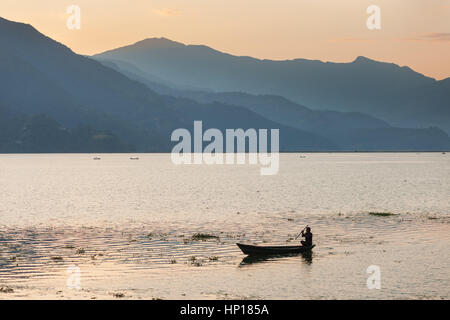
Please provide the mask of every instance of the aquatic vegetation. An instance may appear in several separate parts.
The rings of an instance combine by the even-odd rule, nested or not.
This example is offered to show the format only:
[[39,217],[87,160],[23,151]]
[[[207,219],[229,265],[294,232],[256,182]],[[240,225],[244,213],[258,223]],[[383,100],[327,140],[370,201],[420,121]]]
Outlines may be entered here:
[[218,241],[219,237],[218,236],[207,234],[200,233],[196,233],[190,238],[194,241],[203,241],[211,239],[217,239]]
[[150,240],[154,239],[159,238],[159,240],[163,241],[167,241],[168,234],[163,233],[159,233],[151,232],[147,234],[146,237]]
[[58,256],[51,257],[52,260],[57,261],[62,261],[63,259],[63,257],[59,256]]
[[209,260],[212,261],[218,261],[219,259],[219,257],[217,256],[213,256],[209,257]]
[[14,291],[13,289],[7,286],[1,286],[0,289],[0,293],[13,293]]
[[126,296],[124,294],[119,292],[120,293],[113,293],[113,297],[118,298],[122,298]]
[[192,256],[189,260],[190,264],[194,266],[198,267],[202,266],[202,261],[198,260],[195,256]]
[[175,264],[178,262],[174,259],[172,259],[171,261],[170,259],[170,264]]
[[85,253],[85,249],[83,248],[79,248],[78,250],[77,248],[76,254],[84,254]]
[[393,216],[398,215],[393,213],[387,212],[369,212],[369,215],[376,216],[383,216],[381,217],[389,216]]

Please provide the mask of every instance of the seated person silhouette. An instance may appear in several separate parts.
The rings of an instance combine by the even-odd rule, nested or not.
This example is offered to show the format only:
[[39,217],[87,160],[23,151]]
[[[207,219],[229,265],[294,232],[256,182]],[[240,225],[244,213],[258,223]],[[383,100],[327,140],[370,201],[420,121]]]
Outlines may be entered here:
[[311,230],[311,228],[310,227],[306,227],[304,231],[301,232],[301,236],[305,238],[305,240],[302,240],[301,243],[304,246],[312,246],[313,233],[312,235]]

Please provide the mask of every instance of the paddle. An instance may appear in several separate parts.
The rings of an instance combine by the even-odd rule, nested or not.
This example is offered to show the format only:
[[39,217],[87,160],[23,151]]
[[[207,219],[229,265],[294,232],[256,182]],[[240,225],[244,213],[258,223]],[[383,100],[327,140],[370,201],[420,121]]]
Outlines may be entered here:
[[300,233],[296,236],[295,240],[299,239],[298,238],[308,226],[307,224]]

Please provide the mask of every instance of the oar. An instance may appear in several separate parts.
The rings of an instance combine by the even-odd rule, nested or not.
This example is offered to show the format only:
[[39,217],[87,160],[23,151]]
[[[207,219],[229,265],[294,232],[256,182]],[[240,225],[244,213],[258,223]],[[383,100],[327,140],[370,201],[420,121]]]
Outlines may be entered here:
[[308,226],[307,224],[303,229],[297,236],[295,239],[296,241],[298,238]]

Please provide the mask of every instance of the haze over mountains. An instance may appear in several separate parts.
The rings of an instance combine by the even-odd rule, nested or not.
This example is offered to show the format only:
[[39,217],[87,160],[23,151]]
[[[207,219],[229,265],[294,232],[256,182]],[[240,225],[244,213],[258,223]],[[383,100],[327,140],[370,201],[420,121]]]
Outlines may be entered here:
[[235,56],[217,51],[209,47],[198,45],[186,45],[163,38],[150,38],[135,44],[108,51],[94,57],[98,58],[123,61],[131,63],[142,71],[178,85],[209,89],[216,91],[235,91],[256,94],[268,94],[279,95],[313,109],[324,110],[363,112],[387,121],[394,126],[418,128],[419,127],[438,126],[450,133],[450,78],[440,81],[427,77],[408,68],[389,63],[379,62],[360,56],[350,63],[336,63],[299,59],[281,61],[261,60],[249,57]]
[[[392,127],[390,123],[362,113],[329,111],[316,111],[288,100],[280,96],[230,93],[216,93],[192,88],[206,88],[221,81],[220,67],[210,70],[209,81],[185,83],[166,75],[181,73],[180,69],[167,66],[167,74],[163,74],[163,69],[160,65],[154,69],[140,65],[141,60],[113,59],[121,61],[104,61],[110,57],[97,56],[102,62],[75,53],[63,45],[41,34],[30,25],[0,19],[0,152],[166,152],[171,150],[170,133],[177,128],[192,128],[193,120],[202,120],[204,129],[212,127],[223,130],[227,128],[280,128],[280,148],[284,151],[381,150],[441,150],[450,148],[450,137],[439,128],[409,129]],[[201,65],[204,57],[193,54],[179,58],[177,65],[189,64],[197,59],[197,65]],[[444,82],[435,87],[436,82],[431,81],[422,88],[427,94],[440,93]],[[163,40],[156,49],[164,50],[177,49],[180,45]],[[206,78],[206,71],[198,69],[198,73],[191,74],[193,79],[202,73]],[[404,81],[413,83],[422,81],[419,76]],[[406,86],[400,83],[396,86],[401,89]],[[238,75],[234,81],[242,82]],[[245,86],[237,91],[247,91]]]
[[[270,95],[256,95],[240,92],[222,92],[218,93],[207,91],[203,91],[175,88],[173,84],[146,73],[129,63],[116,60],[104,60],[97,57],[102,63],[121,72],[131,78],[145,84],[156,92],[166,95],[190,98],[201,103],[208,103],[217,102],[244,107],[268,119],[287,126],[307,130],[322,136],[339,146],[341,150],[406,150],[430,143],[428,147],[441,145],[447,139],[446,134],[435,128],[423,129],[394,128],[384,121],[358,112],[343,112],[319,110],[312,110],[306,107],[292,102],[280,96]],[[435,138],[434,142],[429,141],[432,134]]]
[[[134,146],[136,151],[157,152],[171,151],[170,134],[176,128],[192,128],[194,120],[203,120],[204,128],[213,127],[221,129],[230,128],[279,128],[283,133],[280,139],[280,148],[287,150],[307,149],[318,150],[325,148],[337,149],[335,145],[323,137],[301,130],[285,127],[270,121],[242,107],[223,105],[218,103],[200,104],[190,100],[159,95],[142,84],[131,80],[117,71],[104,66],[95,60],[74,53],[66,47],[41,34],[31,26],[0,19],[0,28],[0,104],[3,111],[18,117],[44,114],[68,130],[81,126],[91,126],[96,134],[102,133],[120,138],[120,143]],[[28,149],[20,149],[24,144],[20,138],[22,129],[0,133],[10,135],[10,141],[6,146],[15,145],[11,152],[28,151]],[[9,152],[5,147],[3,152]],[[43,146],[42,150],[49,149]],[[64,150],[56,149],[55,152]]]

